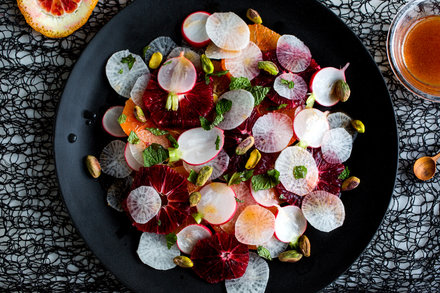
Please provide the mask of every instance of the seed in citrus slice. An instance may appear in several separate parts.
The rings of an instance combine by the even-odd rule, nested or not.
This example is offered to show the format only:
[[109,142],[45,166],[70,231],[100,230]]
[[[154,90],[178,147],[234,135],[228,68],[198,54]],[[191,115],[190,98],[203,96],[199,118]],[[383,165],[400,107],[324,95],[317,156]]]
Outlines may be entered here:
[[148,64],[150,60],[152,55],[157,52],[160,52],[164,57],[169,55],[168,54],[172,51],[171,50],[178,46],[176,44],[170,37],[166,36],[159,36],[149,43],[146,47],[146,49],[144,59],[147,64]]
[[253,252],[249,252],[249,262],[245,272],[243,276],[239,278],[225,281],[226,291],[229,293],[243,293],[247,292],[258,293],[264,293],[269,279],[269,266],[266,261]]
[[250,186],[251,193],[255,201],[259,204],[265,207],[270,207],[281,204],[280,203],[278,199],[278,195],[275,189],[273,188],[262,190],[255,191],[252,187],[252,183]]
[[184,57],[184,51],[182,51],[180,55],[177,57],[172,58],[168,60],[160,67],[157,78],[160,86],[165,90],[171,93],[177,94],[189,92],[194,86],[196,82],[197,77],[197,73],[195,68],[193,64],[188,59]]
[[184,54],[184,57],[188,59],[194,66],[197,70],[201,70],[202,69],[201,64],[200,55],[196,52],[186,47],[176,47],[168,54],[167,59],[178,57],[183,50]]
[[128,211],[135,222],[141,224],[145,224],[155,216],[156,216],[159,211],[161,207],[161,199],[158,193],[153,187],[149,186],[140,186],[129,193],[126,203]]
[[125,160],[125,154],[124,156],[125,146],[127,144],[122,141],[118,140],[114,140],[105,146],[100,155],[99,161],[102,169],[102,172],[108,175],[118,178],[123,178],[128,176],[133,171],[127,164]]
[[150,77],[150,73],[147,73],[140,76],[135,83],[130,93],[130,97],[137,106],[144,107],[143,105],[142,98],[146,88],[147,88]]
[[330,163],[335,164],[342,163],[346,161],[350,157],[352,149],[353,144],[353,140],[351,135],[343,128],[335,128],[327,131],[324,135],[322,140],[322,144],[321,148],[324,160]]
[[305,231],[307,226],[307,222],[300,208],[299,207],[290,205],[291,206],[287,206],[278,208],[278,212],[276,216],[275,223],[275,234],[276,238],[283,242],[288,243],[295,240],[302,235]]
[[269,240],[259,245],[260,247],[260,245],[267,249],[269,252],[272,258],[277,258],[281,252],[285,251],[288,245],[288,243],[282,242],[278,240],[275,236],[272,236]]
[[228,50],[239,50],[243,49],[248,45],[250,36],[249,28],[243,20],[239,16],[232,12],[221,13],[217,12],[219,13],[214,13],[208,17],[206,24],[206,32],[209,37],[215,45],[223,49]]
[[278,39],[282,36],[277,33],[273,31],[261,24],[254,24],[252,25],[248,25],[250,32],[250,41],[255,43],[260,49],[263,52],[271,51],[272,50],[276,50]]
[[270,153],[278,152],[282,150],[287,147],[293,135],[292,121],[289,116],[285,114],[277,113],[268,113],[259,118],[253,126],[252,131],[255,141],[255,147],[259,150],[263,152]]
[[114,181],[107,191],[106,200],[107,198],[107,204],[114,209],[120,212],[123,212],[124,210],[122,206],[122,203],[130,189],[130,187],[133,181],[133,177],[129,176],[125,177],[125,178],[117,180]]
[[[132,170],[137,171],[142,167],[144,166],[143,161],[141,162],[138,161],[137,158],[135,158],[130,147],[130,145],[134,145],[129,142],[127,142],[124,153],[125,159],[128,165]],[[137,154],[136,154],[137,156],[139,155]]]
[[111,135],[117,137],[125,137],[127,136],[123,130],[118,122],[118,117],[122,114],[123,110],[123,106],[113,106],[108,109],[103,116],[102,121],[102,125],[105,131]]
[[329,128],[328,120],[327,119],[326,114],[317,109],[311,108],[306,108],[297,114],[294,120],[294,131],[299,140],[305,143],[310,147],[316,148],[321,146],[322,139],[325,133]]
[[210,183],[201,189],[200,192],[202,196],[200,201],[197,205],[197,209],[199,213],[201,213],[204,219],[211,224],[216,225],[224,224],[232,218],[236,210],[236,206],[235,193],[230,187],[223,183]]
[[308,47],[300,40],[296,37],[292,35],[283,35],[278,39],[276,53],[278,60],[283,67],[289,71],[294,73],[298,73],[304,71],[309,65],[311,61],[311,53]]
[[193,224],[187,226],[180,231],[177,235],[177,246],[183,253],[187,254],[191,254],[192,251],[195,245],[199,240],[211,237],[212,235],[211,231],[206,227],[202,225],[197,224]]
[[275,81],[273,86],[275,91],[282,97],[286,98],[290,100],[303,100],[306,95],[308,90],[308,86],[301,76],[291,73],[284,73],[276,77]]
[[207,45],[210,40],[206,32],[206,22],[210,14],[207,12],[202,11],[198,11],[190,14],[185,19],[182,24],[181,32],[183,37],[191,46],[198,47],[203,47]]
[[218,101],[224,99],[228,100],[232,102],[232,106],[230,110],[224,114],[224,120],[217,126],[220,128],[226,130],[230,130],[235,128],[241,124],[251,115],[254,105],[254,99],[253,95],[249,92],[245,90],[241,89],[229,91],[219,97]]
[[343,128],[352,136],[353,140],[355,139],[357,135],[357,131],[353,128],[351,124],[352,118],[346,114],[342,112],[333,112],[335,113],[330,113],[327,117],[329,123],[330,129],[339,128]]
[[219,59],[234,58],[240,56],[241,52],[240,50],[237,51],[225,50],[218,47],[213,43],[210,43],[207,47],[205,53],[208,58],[213,59]]
[[175,244],[168,250],[167,244],[167,240],[165,235],[160,235],[152,233],[145,232],[141,235],[137,251],[138,256],[143,263],[157,270],[168,270],[173,268],[176,266],[173,260],[175,257],[180,255],[180,251]]
[[258,205],[252,205],[247,207],[242,211],[237,220],[235,226],[235,235],[238,241],[245,244],[250,245],[255,245],[263,243],[269,240],[273,236],[274,232],[275,216],[270,211],[265,208]]
[[331,164],[324,160],[322,154],[321,149],[310,149],[313,156],[317,165],[319,173],[319,180],[315,190],[323,190],[331,193],[339,196],[342,183],[342,179],[339,178],[340,174],[344,171],[345,167],[343,164]]
[[302,211],[305,217],[310,224],[315,228],[321,231],[325,232],[329,232],[341,226],[345,219],[345,211],[344,206],[342,202],[339,197],[328,192],[324,191],[314,191],[304,197],[302,205]]
[[[199,165],[207,163],[216,157],[222,149],[224,141],[224,135],[223,130],[215,127],[211,130],[207,131],[200,127],[185,131],[181,134],[178,139],[179,149],[182,153],[181,158],[187,163],[193,165]],[[216,141],[220,138],[220,142],[217,145]]]
[[329,107],[334,105],[340,101],[333,93],[333,84],[339,80],[345,81],[345,72],[349,65],[348,62],[342,69],[338,69],[333,67],[326,67],[321,69],[314,74],[311,79],[310,84],[310,88],[315,97],[316,102],[323,106]]
[[[306,150],[297,146],[293,146],[285,149],[281,152],[275,164],[275,169],[280,172],[279,180],[287,190],[301,196],[303,196],[310,192],[316,187],[318,180],[318,170],[313,156]],[[301,167],[305,167],[306,171],[305,177],[296,179],[294,173],[295,167]]]
[[263,61],[263,59],[261,51],[255,43],[249,42],[245,48],[241,50],[240,55],[236,57],[225,59],[225,67],[233,77],[245,77],[251,80],[257,76],[260,72],[260,69],[258,67],[258,62]]
[[199,172],[203,167],[208,166],[212,167],[213,169],[212,173],[210,177],[210,180],[214,180],[218,178],[227,170],[230,158],[229,157],[227,153],[222,149],[218,155],[213,159],[212,160],[205,164],[199,165],[190,165],[183,161],[183,165],[185,169],[189,172],[192,170],[196,171],[194,172]]

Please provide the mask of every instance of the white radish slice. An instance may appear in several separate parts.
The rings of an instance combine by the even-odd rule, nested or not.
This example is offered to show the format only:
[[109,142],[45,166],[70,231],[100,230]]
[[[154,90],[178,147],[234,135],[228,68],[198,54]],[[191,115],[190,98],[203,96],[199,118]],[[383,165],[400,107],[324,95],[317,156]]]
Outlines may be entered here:
[[[223,130],[215,127],[208,131],[205,130],[201,127],[187,130],[180,135],[178,139],[179,149],[181,152],[181,158],[187,163],[193,165],[201,165],[207,163],[216,157],[219,153],[223,147],[224,141],[224,134]],[[218,149],[216,142],[219,138]]]
[[143,156],[143,152],[147,147],[147,145],[143,142],[139,140],[140,141],[136,144],[133,144],[129,143],[128,146],[129,149],[133,158],[137,161],[137,163],[142,165],[143,167],[144,161]]
[[325,161],[332,164],[336,164],[345,162],[349,158],[351,154],[353,144],[353,140],[351,135],[343,128],[336,128],[327,131],[324,135],[321,148],[323,157]]
[[141,236],[138,247],[137,253],[141,261],[145,264],[157,270],[168,270],[177,266],[173,261],[174,258],[180,255],[180,251],[177,247],[177,245],[173,245],[170,249],[168,249],[166,235],[162,235],[153,233],[144,232]]
[[140,186],[130,192],[127,198],[126,205],[127,203],[127,208],[131,216],[136,223],[143,224],[147,223],[150,220],[157,215],[161,207],[162,201],[160,196],[154,188],[150,186]]
[[131,169],[135,171],[139,171],[140,168],[144,166],[143,163],[138,162],[138,160],[134,157],[132,152],[130,148],[131,143],[127,142],[124,153],[125,159],[128,165]]
[[223,49],[228,50],[239,50],[243,49],[248,45],[250,38],[250,33],[249,29],[247,25],[239,16],[232,12],[228,12],[224,13],[214,13],[208,17],[206,24],[206,32],[209,37],[215,45]]
[[177,94],[189,92],[194,86],[196,81],[197,75],[196,69],[192,63],[188,59],[183,56],[184,52],[182,51],[179,57],[172,58],[166,61],[160,68],[158,74],[158,82],[161,87],[168,92]]
[[353,128],[351,124],[352,118],[346,114],[342,112],[336,112],[329,114],[327,117],[329,123],[330,129],[339,128],[343,128],[352,136],[353,140],[356,138],[357,134],[356,130]]
[[[280,172],[279,180],[287,190],[298,195],[303,196],[312,191],[316,186],[318,182],[318,169],[315,161],[312,155],[306,150],[297,146],[293,146],[285,149],[281,152],[275,163],[275,169]],[[304,178],[295,179],[294,175],[294,168],[298,166],[303,166],[308,170]]]
[[275,234],[276,238],[283,242],[288,243],[295,240],[299,237],[305,232],[307,225],[307,221],[304,216],[303,213],[299,207],[291,205],[279,208],[276,216],[275,223]]
[[258,118],[254,125],[252,129],[252,133],[254,137],[255,141],[255,147],[259,150],[266,153],[273,153],[278,152],[282,150],[287,147],[293,135],[293,130],[292,121],[288,115],[281,113],[269,113]]
[[348,68],[349,64],[348,62],[342,69],[338,69],[333,67],[326,67],[321,69],[313,76],[310,84],[311,90],[315,97],[316,102],[323,106],[329,107],[334,105],[339,102],[338,98],[333,95],[332,96],[333,84],[339,80],[345,80],[345,70]]
[[118,140],[114,140],[105,146],[102,152],[101,152],[99,161],[102,169],[102,172],[108,175],[118,178],[123,178],[128,176],[133,171],[126,162],[124,153],[126,144],[122,141]]
[[150,73],[146,73],[148,74],[141,75],[137,80],[132,89],[130,93],[130,97],[135,104],[141,107],[144,107],[142,99],[146,88],[147,88],[150,78]]
[[152,55],[156,52],[160,52],[164,58],[166,56],[171,52],[171,50],[178,46],[176,44],[170,37],[166,36],[160,36],[155,39],[148,44],[147,49],[145,52],[145,56],[144,58],[146,63],[148,64],[150,60]]
[[308,89],[308,85],[301,76],[291,73],[284,73],[275,78],[274,84],[274,90],[282,97],[286,98],[290,100],[302,100],[306,96]]
[[325,191],[314,191],[304,197],[302,204],[302,211],[305,217],[310,224],[315,228],[319,230],[324,232],[328,232],[333,230],[341,226],[345,219],[345,209],[341,199],[337,196]]
[[211,224],[216,225],[224,224],[232,218],[235,212],[237,204],[235,198],[235,193],[230,187],[223,183],[211,183],[202,188],[200,192],[202,196],[200,201],[197,205],[198,212],[202,214],[203,218],[204,219]]
[[171,51],[167,57],[167,59],[178,57],[183,50],[184,54],[184,57],[191,61],[196,69],[202,69],[200,57],[200,55],[194,51],[189,48],[185,47],[176,47]]
[[281,204],[280,203],[276,190],[273,188],[262,190],[255,191],[252,186],[252,184],[250,185],[251,193],[256,202],[261,205],[265,207],[270,207]]
[[325,113],[317,109],[311,108],[306,108],[298,113],[295,117],[293,126],[295,133],[299,140],[305,143],[310,147],[316,148],[321,146],[322,140],[324,134],[329,128],[328,120]]
[[255,245],[266,242],[273,236],[274,232],[275,217],[270,211],[265,208],[258,205],[252,205],[245,208],[240,215],[237,220],[235,224],[235,235],[238,241],[244,244],[251,245]]
[[225,50],[218,47],[213,43],[210,43],[207,47],[205,53],[208,58],[213,59],[223,59],[234,58],[240,56],[241,52],[240,50],[237,51]]
[[213,168],[212,175],[211,173],[210,180],[214,180],[218,178],[227,170],[229,163],[230,158],[229,157],[227,153],[222,149],[218,155],[212,160],[205,164],[199,165],[190,165],[183,161],[183,165],[186,171],[190,172],[192,168],[195,172],[199,172],[204,166],[209,166]]
[[183,22],[182,27],[182,34],[184,39],[191,45],[195,47],[203,47],[207,45],[210,41],[209,37],[206,32],[206,22],[210,14],[202,11],[200,11],[189,14]]
[[286,250],[288,243],[282,242],[278,240],[275,236],[272,236],[269,240],[261,244],[261,245],[269,251],[272,258],[276,258],[280,255],[279,254]]
[[[141,57],[135,54],[131,53],[127,50],[123,50],[115,53],[111,56],[107,62],[106,67],[106,75],[109,82],[112,88],[120,95],[127,98],[130,98],[130,93],[134,85],[139,77],[145,74],[149,74],[149,69],[144,62]],[[130,56],[135,59],[131,69],[129,69],[129,65],[127,63],[123,63],[124,58],[130,58]]]
[[229,59],[225,59],[225,67],[233,77],[245,77],[251,80],[256,77],[260,73],[260,69],[258,67],[258,62],[263,61],[262,53],[258,46],[254,42],[249,42],[248,46],[241,50],[240,55]]
[[102,125],[105,131],[111,135],[115,137],[125,137],[127,136],[121,127],[118,121],[119,116],[122,114],[124,107],[120,106],[113,106],[107,110],[103,116],[102,121]]
[[187,254],[191,254],[194,247],[199,240],[205,239],[211,237],[212,235],[211,231],[205,226],[196,224],[193,224],[186,227],[180,231],[177,235],[177,246],[183,253]]
[[120,212],[123,212],[124,210],[122,206],[122,203],[126,196],[126,194],[131,186],[133,181],[133,177],[129,176],[128,177],[116,181],[111,185],[107,191],[106,200],[107,198],[107,204],[114,209]]
[[218,100],[226,99],[231,101],[232,105],[230,110],[224,114],[224,120],[217,126],[221,129],[225,130],[229,130],[233,129],[237,127],[245,121],[251,114],[254,107],[254,99],[253,95],[249,92],[242,89],[235,90],[229,91],[220,96]]
[[311,59],[311,53],[309,49],[301,40],[296,37],[292,35],[283,35],[278,39],[276,52],[278,60],[283,67],[289,71],[296,73],[302,72],[310,65]]
[[225,285],[227,293],[264,293],[269,279],[269,266],[266,261],[253,252],[250,252],[248,265],[245,272],[243,276],[237,279],[225,280]]

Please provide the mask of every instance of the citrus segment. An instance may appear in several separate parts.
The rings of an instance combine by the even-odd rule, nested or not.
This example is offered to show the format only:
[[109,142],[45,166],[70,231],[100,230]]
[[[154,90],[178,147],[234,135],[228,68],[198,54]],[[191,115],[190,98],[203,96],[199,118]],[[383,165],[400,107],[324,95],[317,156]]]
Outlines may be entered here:
[[122,141],[118,140],[114,140],[105,146],[101,153],[99,160],[102,170],[102,172],[108,175],[118,178],[123,178],[128,176],[132,172],[131,168],[127,164],[125,158],[125,153],[124,155],[126,143]]
[[223,183],[211,183],[202,188],[200,192],[202,196],[200,201],[197,205],[198,212],[202,214],[203,218],[210,223],[216,225],[222,224],[227,222],[234,214],[236,209],[236,205],[235,194],[232,189]]
[[245,208],[240,215],[237,220],[235,226],[235,235],[238,241],[245,244],[252,245],[257,245],[263,243],[267,241],[273,236],[274,232],[275,216],[271,212],[264,208],[258,205],[252,205]]
[[214,13],[208,17],[206,24],[206,32],[209,37],[215,45],[223,49],[228,50],[239,50],[243,49],[248,45],[249,41],[250,34],[248,26],[246,24],[239,16],[232,12],[228,12],[224,13]]
[[311,59],[311,53],[308,47],[300,40],[296,37],[292,35],[282,35],[278,40],[277,44],[276,53],[278,60],[283,67],[289,71],[294,73],[298,73],[304,71],[310,65]]
[[271,51],[272,50],[276,50],[277,46],[278,39],[282,36],[261,24],[254,24],[252,25],[248,25],[250,32],[250,41],[255,43],[260,49],[263,52]]
[[180,252],[176,245],[174,245],[168,250],[167,244],[167,240],[165,235],[160,235],[152,233],[145,232],[141,235],[137,251],[138,256],[143,263],[157,270],[168,270],[173,268],[176,266],[173,261],[174,257],[179,256]]
[[255,139],[255,147],[263,152],[269,153],[273,153],[278,152],[282,150],[287,147],[293,135],[292,121],[289,116],[285,114],[277,113],[268,113],[259,118],[254,125],[252,129],[252,132]]
[[253,95],[249,92],[242,89],[235,90],[229,91],[220,96],[219,100],[225,99],[231,101],[232,105],[230,110],[224,114],[224,120],[217,126],[224,130],[229,130],[233,129],[237,127],[245,121],[251,114],[254,107],[254,99]]
[[194,224],[184,227],[177,235],[177,244],[179,248],[183,253],[187,254],[191,254],[194,247],[199,240],[211,237],[212,233],[208,228],[202,225]]
[[261,51],[253,42],[249,42],[245,48],[241,50],[240,54],[236,57],[225,59],[225,67],[233,77],[245,77],[251,80],[257,76],[260,72],[260,69],[258,67],[258,62],[262,61],[263,59]]

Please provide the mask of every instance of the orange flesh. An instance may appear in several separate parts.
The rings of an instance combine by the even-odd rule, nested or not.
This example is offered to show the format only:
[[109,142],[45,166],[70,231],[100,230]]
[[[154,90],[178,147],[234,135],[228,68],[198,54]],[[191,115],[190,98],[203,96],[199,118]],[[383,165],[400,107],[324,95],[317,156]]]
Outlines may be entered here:
[[263,52],[271,51],[276,49],[278,40],[281,36],[277,33],[264,26],[260,24],[252,24],[254,25],[249,25],[250,35],[250,41],[254,42],[260,49]]
[[47,12],[53,15],[60,16],[64,14],[65,13],[70,13],[74,12],[77,8],[78,4],[81,0],[38,0],[39,5]]

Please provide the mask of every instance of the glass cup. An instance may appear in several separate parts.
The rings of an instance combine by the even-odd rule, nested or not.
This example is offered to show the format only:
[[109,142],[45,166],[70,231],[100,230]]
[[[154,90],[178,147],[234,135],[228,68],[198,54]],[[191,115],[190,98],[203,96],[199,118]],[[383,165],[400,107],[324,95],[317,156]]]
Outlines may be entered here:
[[389,62],[394,73],[398,79],[408,90],[417,95],[428,100],[436,102],[440,102],[440,86],[431,85],[418,79],[409,71],[404,59],[403,52],[404,42],[408,33],[420,19],[430,16],[436,16],[440,15],[440,0],[414,0],[403,6],[399,11],[392,22],[387,37],[387,53]]

